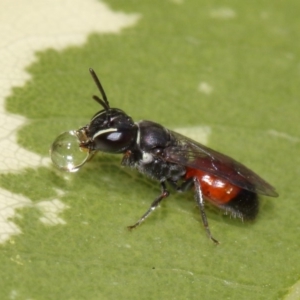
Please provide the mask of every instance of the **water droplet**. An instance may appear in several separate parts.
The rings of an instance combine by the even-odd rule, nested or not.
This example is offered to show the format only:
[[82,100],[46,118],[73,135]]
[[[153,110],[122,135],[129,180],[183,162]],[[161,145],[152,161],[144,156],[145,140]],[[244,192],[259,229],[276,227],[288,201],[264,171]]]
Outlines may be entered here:
[[80,141],[78,136],[78,132],[75,130],[70,130],[72,131],[65,132],[58,136],[52,144],[50,150],[51,158],[53,162],[59,169],[70,172],[74,172],[78,171],[81,166],[85,163],[90,156],[90,152],[86,151],[80,147]]

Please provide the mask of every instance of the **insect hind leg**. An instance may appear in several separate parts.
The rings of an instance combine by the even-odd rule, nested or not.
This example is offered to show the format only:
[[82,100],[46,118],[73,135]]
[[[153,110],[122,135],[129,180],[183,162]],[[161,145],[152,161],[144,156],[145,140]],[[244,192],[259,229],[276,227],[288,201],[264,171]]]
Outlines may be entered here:
[[161,185],[162,190],[160,195],[154,200],[150,207],[145,213],[134,225],[128,226],[126,227],[131,230],[131,229],[135,228],[141,224],[157,207],[161,201],[165,198],[169,196],[169,191],[168,191],[164,182],[162,182]]
[[219,242],[214,238],[213,237],[210,231],[206,215],[205,210],[204,204],[204,200],[201,188],[199,181],[197,177],[192,177],[195,188],[195,198],[199,208],[202,220],[204,227],[208,236],[215,244],[219,244]]

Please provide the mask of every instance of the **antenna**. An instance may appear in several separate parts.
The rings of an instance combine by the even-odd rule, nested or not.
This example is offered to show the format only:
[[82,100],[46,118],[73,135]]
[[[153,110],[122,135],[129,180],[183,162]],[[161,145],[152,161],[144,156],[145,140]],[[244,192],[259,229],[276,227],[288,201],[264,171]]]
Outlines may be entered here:
[[110,108],[107,102],[104,102],[102,99],[95,95],[94,94],[92,98],[97,102],[98,102],[107,112]]
[[107,97],[103,88],[98,77],[97,76],[95,72],[91,67],[89,70],[92,77],[101,94],[103,98],[103,100],[94,94],[93,99],[99,103],[101,105],[102,105],[105,110],[109,110],[110,107],[109,104]]
[[109,124],[111,119],[111,111],[107,97],[103,88],[98,77],[97,76],[95,72],[91,67],[89,70],[92,77],[101,94],[103,98],[103,99],[95,95],[93,95],[93,99],[99,103],[104,109],[106,112],[106,124]]

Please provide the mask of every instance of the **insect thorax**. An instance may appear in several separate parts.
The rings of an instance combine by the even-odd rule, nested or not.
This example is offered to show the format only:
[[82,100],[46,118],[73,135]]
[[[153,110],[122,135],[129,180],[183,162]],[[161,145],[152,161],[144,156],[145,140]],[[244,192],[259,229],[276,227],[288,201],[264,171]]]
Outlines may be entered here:
[[137,123],[138,129],[137,139],[135,147],[126,153],[122,161],[122,165],[131,166],[129,167],[136,168],[139,172],[148,176],[161,182],[169,179],[173,181],[179,180],[186,172],[185,167],[166,161],[162,155],[164,150],[176,143],[176,142],[168,130],[159,124],[149,121],[141,121]]

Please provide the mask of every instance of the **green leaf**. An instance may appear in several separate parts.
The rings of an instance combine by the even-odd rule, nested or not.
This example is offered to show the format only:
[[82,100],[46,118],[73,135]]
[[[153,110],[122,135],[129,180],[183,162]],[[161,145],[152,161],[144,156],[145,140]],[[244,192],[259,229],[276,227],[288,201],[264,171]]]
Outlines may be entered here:
[[134,223],[148,208],[160,191],[158,183],[120,166],[121,155],[99,154],[77,173],[65,174],[51,166],[27,167],[18,172],[0,173],[0,187],[22,199],[22,205],[16,205],[17,211],[9,221],[23,232],[13,236],[1,246],[0,299],[103,299],[280,299],[291,294],[300,278],[299,241],[299,131],[300,92],[299,85],[299,1],[257,1],[247,2],[230,0],[226,2],[190,1],[131,1],[109,0],[112,10],[140,14],[141,18],[135,25],[123,30],[118,34],[90,34],[84,45],[68,47],[62,51],[49,49],[36,54],[36,61],[27,68],[31,77],[24,86],[15,88],[6,101],[6,112],[24,116],[28,121],[17,132],[18,143],[21,147],[43,157],[48,156],[49,146],[59,133],[86,125],[100,106],[90,98],[98,92],[87,70],[92,66],[99,76],[112,106],[123,109],[136,120],[145,119],[156,121],[171,129],[184,128],[190,134],[202,135],[201,126],[210,127],[208,145],[235,158],[250,167],[275,186],[281,195],[278,199],[262,197],[259,217],[252,223],[243,223],[207,206],[207,215],[212,233],[222,243],[216,247],[206,236],[191,192],[178,194],[171,190],[171,194],[142,226],[131,232],[125,227]]

